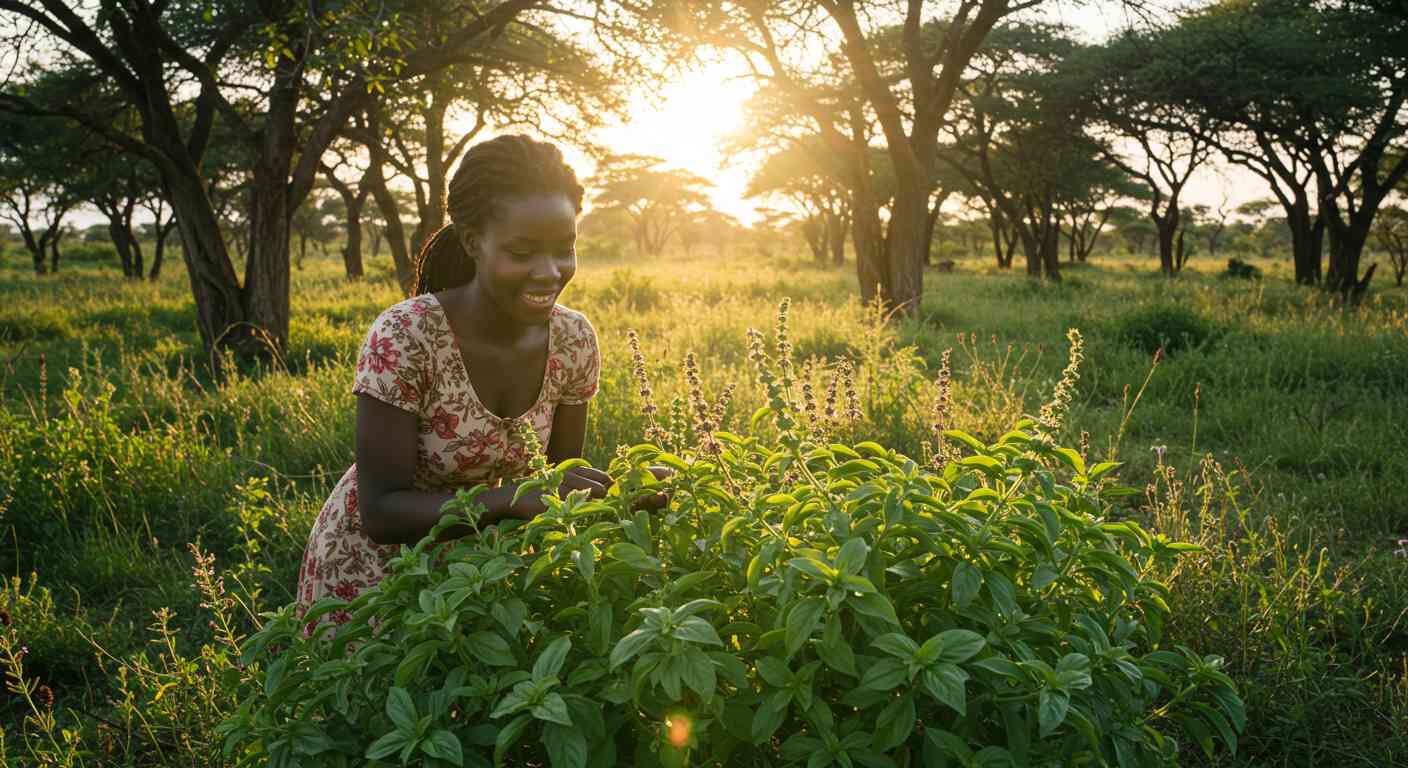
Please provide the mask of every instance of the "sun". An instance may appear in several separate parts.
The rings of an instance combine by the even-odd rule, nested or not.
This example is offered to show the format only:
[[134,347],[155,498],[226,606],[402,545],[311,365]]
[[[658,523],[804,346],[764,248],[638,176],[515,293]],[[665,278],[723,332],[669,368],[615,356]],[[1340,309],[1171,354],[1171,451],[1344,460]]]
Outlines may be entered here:
[[614,152],[653,155],[664,159],[666,167],[681,168],[711,180],[715,185],[712,194],[715,208],[747,222],[756,217],[753,202],[743,199],[748,177],[747,169],[740,167],[726,167],[720,144],[724,138],[742,127],[745,103],[754,91],[754,86],[742,76],[745,70],[741,66],[719,63],[706,69],[688,73],[676,81],[662,83],[657,95],[636,95],[630,101],[627,119],[604,129],[597,138]]

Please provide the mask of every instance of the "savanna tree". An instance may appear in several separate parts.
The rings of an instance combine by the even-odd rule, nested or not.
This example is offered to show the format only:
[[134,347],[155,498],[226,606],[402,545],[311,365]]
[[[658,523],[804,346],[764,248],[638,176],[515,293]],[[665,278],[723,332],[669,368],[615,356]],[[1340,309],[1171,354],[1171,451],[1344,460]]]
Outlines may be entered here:
[[[288,340],[290,219],[313,185],[324,150],[349,117],[391,86],[444,68],[538,3],[533,0],[505,0],[479,13],[456,16],[460,23],[413,50],[403,49],[394,19],[404,3],[323,7],[294,0],[191,2],[128,0],[120,3],[61,0],[0,0],[0,19],[18,61],[28,62],[30,76],[47,57],[59,56],[89,68],[119,92],[138,111],[140,131],[134,136],[116,132],[81,104],[37,100],[12,90],[0,96],[0,108],[15,114],[57,116],[76,121],[157,168],[176,213],[202,337],[207,348],[227,347],[241,355],[281,353]],[[237,277],[202,167],[216,121],[223,121],[252,154],[250,194],[245,198],[250,239],[243,282]],[[251,115],[233,106],[240,95],[251,95],[260,107]],[[314,109],[300,108],[312,93],[333,94]],[[193,120],[178,119],[181,109],[190,109]]]
[[1320,279],[1322,237],[1328,234],[1329,262],[1324,278],[1325,288],[1354,298],[1366,291],[1373,268],[1361,274],[1360,259],[1374,219],[1385,198],[1408,174],[1408,110],[1404,110],[1408,94],[1408,15],[1401,4],[1379,0],[1348,0],[1310,4],[1289,0],[1254,0],[1216,5],[1199,10],[1159,36],[1159,49],[1181,69],[1171,101],[1206,116],[1213,124],[1199,135],[1214,142],[1229,161],[1246,167],[1265,179],[1284,209],[1292,234],[1298,282],[1313,283]]
[[[942,10],[920,1],[864,3],[847,0],[790,0],[783,2],[737,5],[725,2],[692,3],[676,15],[676,25],[697,31],[703,41],[733,50],[748,58],[756,77],[792,96],[798,112],[809,116],[832,151],[850,157],[856,190],[853,228],[863,300],[877,296],[906,315],[918,312],[928,247],[927,233],[940,133],[948,121],[963,71],[995,25],[1006,17],[1042,5],[1042,0],[963,0]],[[868,127],[872,119],[878,126],[896,182],[888,218],[882,224],[878,200],[868,192]],[[853,83],[853,90],[841,92],[837,85]]]
[[708,180],[687,171],[660,167],[664,161],[657,157],[634,154],[609,155],[602,160],[590,186],[598,190],[594,199],[596,205],[625,211],[632,223],[632,236],[639,254],[659,256],[673,237],[697,213],[709,208],[709,199],[705,191],[713,185]]

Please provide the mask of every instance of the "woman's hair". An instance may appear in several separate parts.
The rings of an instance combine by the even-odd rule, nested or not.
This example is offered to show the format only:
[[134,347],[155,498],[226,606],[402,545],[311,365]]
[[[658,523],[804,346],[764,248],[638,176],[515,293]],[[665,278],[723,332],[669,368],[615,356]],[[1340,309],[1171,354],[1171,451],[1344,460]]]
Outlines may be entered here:
[[577,212],[581,211],[584,189],[556,146],[521,135],[504,135],[475,145],[468,150],[449,183],[447,206],[451,224],[441,228],[426,242],[417,257],[413,296],[465,285],[474,278],[476,261],[465,251],[460,233],[478,234],[495,212],[494,206],[508,198],[559,193],[567,196]]

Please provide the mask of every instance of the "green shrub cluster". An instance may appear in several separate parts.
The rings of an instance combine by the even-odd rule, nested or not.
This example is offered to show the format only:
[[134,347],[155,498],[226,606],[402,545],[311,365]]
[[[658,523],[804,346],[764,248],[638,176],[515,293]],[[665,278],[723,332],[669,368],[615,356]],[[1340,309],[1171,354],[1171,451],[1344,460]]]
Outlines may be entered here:
[[[222,727],[229,756],[276,766],[377,764],[610,766],[755,765],[971,766],[1168,765],[1178,757],[1178,735],[1186,735],[1212,755],[1214,739],[1234,748],[1246,714],[1220,658],[1162,644],[1168,590],[1152,576],[1191,547],[1112,519],[1115,503],[1131,491],[1109,485],[1113,462],[1087,467],[1078,451],[1054,446],[1034,421],[1024,420],[990,445],[959,431],[946,431],[943,469],[924,466],[875,442],[832,443],[798,420],[785,340],[778,368],[762,367],[771,405],[756,412],[746,436],[708,429],[711,409],[695,399],[697,445],[674,452],[648,443],[619,451],[608,470],[619,480],[605,499],[547,494],[548,511],[533,520],[478,530],[477,489],[459,494],[434,532],[392,560],[384,582],[350,602],[326,598],[302,614],[288,605],[244,645],[242,662],[253,672],[238,711]],[[573,461],[539,473],[521,492],[552,490]],[[671,494],[667,511],[654,515],[636,509],[635,499],[662,490]],[[454,528],[466,526],[477,534],[438,544]],[[646,467],[669,466],[675,474],[659,483]]]
[[1150,355],[1161,349],[1165,355],[1172,355],[1187,349],[1199,348],[1222,335],[1222,329],[1187,306],[1170,304],[1154,304],[1145,306],[1119,316],[1114,325],[1114,334],[1125,343]]

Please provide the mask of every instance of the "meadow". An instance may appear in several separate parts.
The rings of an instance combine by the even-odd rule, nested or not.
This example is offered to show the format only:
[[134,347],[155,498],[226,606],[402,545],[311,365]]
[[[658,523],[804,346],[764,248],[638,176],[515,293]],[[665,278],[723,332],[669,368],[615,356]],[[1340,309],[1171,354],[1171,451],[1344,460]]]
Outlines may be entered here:
[[[1408,530],[1408,291],[1382,282],[1353,310],[1289,282],[1286,264],[1265,264],[1265,280],[1223,279],[1220,263],[1194,261],[1176,280],[1159,278],[1150,260],[1108,255],[1068,269],[1061,283],[1040,283],[969,260],[951,274],[929,273],[920,316],[888,324],[857,302],[852,271],[744,254],[647,261],[596,257],[588,250],[562,301],[592,317],[603,346],[602,390],[592,404],[586,454],[599,467],[645,432],[627,341],[628,328],[639,332],[658,403],[684,396],[683,359],[693,351],[708,394],[737,385],[726,423],[743,421],[766,396],[748,372],[746,330],[770,328],[780,299],[789,298],[796,359],[851,359],[862,419],[848,430],[918,458],[927,450],[941,359],[950,352],[953,426],[990,441],[1048,400],[1068,360],[1067,329],[1080,329],[1085,353],[1063,438],[1093,461],[1120,460],[1120,482],[1144,490],[1119,511],[1151,530],[1203,546],[1162,577],[1172,588],[1169,642],[1224,656],[1247,704],[1248,722],[1235,755],[1219,751],[1216,765],[1408,765],[1408,557],[1394,554]],[[5,577],[0,658],[9,682],[34,681],[22,694],[13,684],[0,702],[0,763],[24,765],[42,755],[88,754],[87,765],[214,765],[221,757],[215,725],[232,710],[233,645],[255,628],[258,613],[290,601],[304,541],[327,492],[352,459],[351,367],[368,323],[400,297],[384,259],[372,261],[368,279],[349,284],[331,259],[311,258],[293,276],[291,342],[285,359],[214,382],[202,355],[185,273],[174,264],[158,283],[124,283],[110,264],[70,263],[57,275],[35,277],[14,254],[0,268],[0,564]],[[832,372],[816,365],[808,373],[823,390]],[[1189,748],[1188,764],[1207,760]]]

